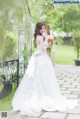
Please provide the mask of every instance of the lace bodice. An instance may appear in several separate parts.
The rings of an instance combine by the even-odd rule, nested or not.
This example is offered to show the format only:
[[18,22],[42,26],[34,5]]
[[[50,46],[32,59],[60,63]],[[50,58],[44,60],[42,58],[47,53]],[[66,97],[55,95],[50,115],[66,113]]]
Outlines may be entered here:
[[34,51],[34,55],[40,55],[48,52],[45,51],[47,51],[48,43],[45,39],[45,41],[43,41],[43,37],[39,35],[40,36],[37,36],[36,40],[37,48],[35,52]]
[[43,41],[43,37],[41,36],[37,36],[36,42],[37,44],[37,50],[42,51],[46,51],[46,50],[48,46],[48,42],[46,41],[47,40]]

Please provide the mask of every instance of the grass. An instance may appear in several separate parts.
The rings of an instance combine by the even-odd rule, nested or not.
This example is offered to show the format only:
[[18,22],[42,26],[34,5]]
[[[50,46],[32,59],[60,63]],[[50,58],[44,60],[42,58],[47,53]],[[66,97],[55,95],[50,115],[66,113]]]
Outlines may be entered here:
[[52,50],[55,50],[55,55],[54,60],[56,64],[74,64],[75,55],[74,51],[74,47],[73,46],[59,45],[54,45],[52,48]]
[[0,111],[7,111],[12,108],[12,104],[11,106],[13,96],[15,91],[15,87],[13,87],[11,93],[6,97],[4,99],[0,99]]
[[[55,52],[55,57],[54,57],[56,65],[57,64],[74,64],[74,59],[75,57],[74,52],[74,48],[71,46],[65,46],[59,45],[55,45],[52,47],[52,51],[54,48]],[[7,110],[11,109],[12,106],[11,106],[13,95],[14,97],[15,87],[13,87],[12,92],[5,98],[0,100],[0,111],[9,111]]]

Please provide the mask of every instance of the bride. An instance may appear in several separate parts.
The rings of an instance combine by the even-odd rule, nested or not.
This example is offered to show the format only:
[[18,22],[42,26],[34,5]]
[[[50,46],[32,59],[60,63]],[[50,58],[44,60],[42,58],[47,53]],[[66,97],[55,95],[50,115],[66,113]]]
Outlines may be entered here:
[[64,97],[62,95],[59,88],[55,74],[53,65],[46,51],[49,46],[48,42],[45,38],[45,41],[43,35],[45,33],[46,29],[46,25],[44,23],[40,22],[36,24],[35,32],[34,35],[35,41],[37,45],[36,51],[34,53],[31,57],[27,68],[24,76],[20,83],[18,88],[17,89],[13,98],[12,103],[13,111],[21,111],[19,112],[23,115],[26,115],[31,116],[37,113],[39,113],[43,110],[48,111],[64,111],[75,108],[77,105],[77,101],[75,100],[71,100],[67,99]]

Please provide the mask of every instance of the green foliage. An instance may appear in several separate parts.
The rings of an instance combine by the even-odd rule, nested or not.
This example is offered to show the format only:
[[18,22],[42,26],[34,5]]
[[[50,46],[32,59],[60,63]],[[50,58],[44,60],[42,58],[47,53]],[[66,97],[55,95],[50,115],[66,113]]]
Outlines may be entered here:
[[41,13],[41,8],[42,10],[41,4],[43,0],[42,1],[38,0],[31,0],[29,1],[30,3],[30,8],[32,21],[34,23],[38,23],[36,22],[40,21]]
[[[12,101],[14,94],[16,90],[16,87],[14,85],[12,88],[12,92],[5,98],[0,100],[0,111],[4,111],[3,110],[7,111],[11,109],[12,107]],[[5,107],[5,105],[6,105],[6,106]]]
[[[19,58],[23,59],[24,57],[23,65],[24,63],[24,62],[28,62],[29,55],[31,51],[30,52],[31,48],[32,35],[31,26],[31,22],[30,17],[28,13],[27,2],[26,0],[16,0],[18,1],[14,0],[15,1],[7,0],[3,0],[5,1],[1,1],[0,8],[0,20],[1,18],[0,23],[0,59],[9,60],[13,59],[18,58],[19,55]],[[20,44],[19,40],[20,42],[21,38],[20,40],[20,30],[21,28],[24,29],[24,38],[22,40],[25,40]],[[19,50],[23,50],[22,52]],[[21,57],[20,55],[21,53]]]
[[6,79],[6,78],[4,74],[0,72],[0,78],[4,79],[5,81]]
[[36,41],[34,39],[33,44],[34,48],[38,47],[37,46]]
[[[1,57],[0,58],[2,59],[6,59],[12,57],[17,57],[16,48],[17,50],[17,39],[15,35],[16,34],[14,34],[11,32],[6,32],[5,34],[5,38],[2,43],[3,45],[3,50],[1,50]],[[14,51],[15,53],[16,54],[13,53]]]
[[76,51],[77,59],[78,61],[80,57],[80,37],[76,37],[74,41],[74,46]]
[[74,31],[74,34],[72,38],[73,43],[76,54],[76,57],[78,61],[80,58],[80,31],[79,30],[75,30],[77,31]]
[[48,48],[47,51],[48,54],[51,58],[51,48]]
[[[27,5],[25,0],[17,0],[19,1],[13,0],[15,1],[7,0],[3,0],[5,1],[1,1],[0,4],[0,43],[1,41],[0,46],[0,58],[5,58],[3,59],[7,58],[11,58],[11,59],[15,58],[16,56],[15,57],[16,51],[17,50],[13,48],[17,45],[18,38],[17,40],[17,38],[13,38],[10,34],[11,31],[15,36],[19,36],[19,32],[21,24],[22,24],[24,15],[27,13],[27,9],[26,7]],[[8,31],[9,33],[9,34],[5,32]],[[13,56],[14,54],[14,57]]]
[[72,64],[73,66],[75,57],[74,48],[73,46],[59,45],[53,45],[52,50],[56,51],[55,52],[54,58],[55,62],[55,64]]
[[[70,32],[77,28],[80,28],[80,22],[79,24],[80,18],[80,6],[78,5],[72,4],[74,5],[68,5],[70,4],[64,5],[57,5],[53,4],[53,0],[49,0],[49,1],[44,0],[38,1],[40,0],[34,0],[34,3],[33,0],[31,0],[32,4],[30,4],[30,7],[32,19],[34,23],[41,21],[44,21],[49,24],[52,29],[55,30],[55,29],[61,31]],[[43,17],[44,16],[46,17]]]
[[[53,29],[53,30],[60,31],[64,31],[70,33],[68,32],[73,32],[74,34],[74,29],[76,34],[78,32],[76,31],[80,31],[80,7],[77,3],[76,5],[74,4],[70,5],[70,4],[65,5],[61,4],[63,5],[57,5],[53,4],[53,0],[49,0],[49,1],[44,0],[38,1],[40,0],[36,0],[32,3],[34,4],[31,4],[31,10],[32,18],[34,22],[34,23],[39,21],[42,20],[40,21],[44,21],[51,26],[49,27]],[[77,56],[77,60],[79,57],[79,43],[80,45],[79,40],[79,36],[77,37],[75,37],[74,44],[76,50]],[[58,37],[58,41],[62,44],[62,42],[63,42],[61,37]],[[40,19],[42,17],[44,18]],[[32,11],[33,8],[33,13]],[[46,16],[44,17],[42,16]],[[36,11],[38,12],[35,12]],[[39,19],[36,19],[37,18]]]
[[62,44],[63,42],[62,37],[57,37],[58,44]]

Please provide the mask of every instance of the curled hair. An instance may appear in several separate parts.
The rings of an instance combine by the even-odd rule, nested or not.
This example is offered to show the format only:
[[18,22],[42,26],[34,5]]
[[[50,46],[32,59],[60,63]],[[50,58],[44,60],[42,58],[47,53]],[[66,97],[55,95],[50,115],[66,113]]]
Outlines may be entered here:
[[41,28],[42,30],[42,26],[43,26],[47,27],[46,26],[43,22],[38,22],[36,25],[36,27],[34,33],[34,39],[36,40],[37,35],[42,35],[40,32]]

